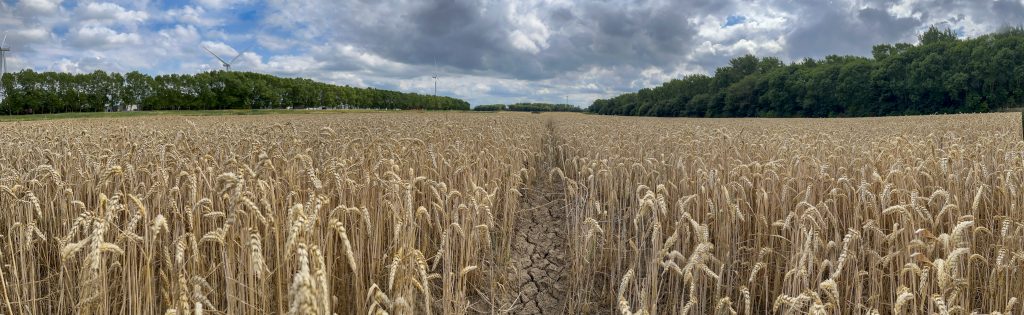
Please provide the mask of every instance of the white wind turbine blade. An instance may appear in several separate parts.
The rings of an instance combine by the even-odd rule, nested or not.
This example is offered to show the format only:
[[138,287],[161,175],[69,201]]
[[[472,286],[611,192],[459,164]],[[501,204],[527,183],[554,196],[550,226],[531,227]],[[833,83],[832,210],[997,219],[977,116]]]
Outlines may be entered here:
[[246,52],[247,52],[255,45],[251,45],[251,46],[240,52],[229,62],[233,64],[236,60]]
[[211,51],[206,47],[205,46],[201,46],[202,48],[212,55],[217,59],[223,63],[221,64],[223,64],[227,65],[228,63],[226,62],[220,57],[216,54]]
[[3,39],[4,40],[0,41],[0,48],[3,48],[6,41],[6,40],[8,33],[6,30],[4,33]]

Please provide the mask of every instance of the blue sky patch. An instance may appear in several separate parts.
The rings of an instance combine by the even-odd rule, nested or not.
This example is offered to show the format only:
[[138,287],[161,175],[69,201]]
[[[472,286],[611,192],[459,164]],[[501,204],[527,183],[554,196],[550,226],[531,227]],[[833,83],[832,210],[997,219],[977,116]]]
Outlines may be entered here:
[[728,28],[728,27],[736,25],[745,23],[747,18],[745,16],[739,15],[731,15],[726,18],[726,22],[720,27],[724,28]]

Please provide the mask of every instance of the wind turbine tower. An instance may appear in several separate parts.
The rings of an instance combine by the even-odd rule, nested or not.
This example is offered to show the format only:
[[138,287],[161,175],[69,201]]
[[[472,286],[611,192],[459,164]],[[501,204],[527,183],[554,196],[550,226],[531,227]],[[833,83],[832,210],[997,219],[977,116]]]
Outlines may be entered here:
[[7,36],[7,32],[4,32],[3,40],[0,40],[0,100],[6,99],[6,91],[2,83],[3,77],[6,73],[7,69],[6,60],[6,53],[10,51],[10,48],[4,46]]
[[434,91],[433,95],[436,99],[437,93],[437,83],[438,79],[437,72],[437,63],[435,59],[434,66],[434,70],[432,76],[433,81],[434,79]]
[[0,81],[5,73],[7,69],[6,60],[6,53],[10,51],[10,48],[4,46],[7,36],[7,32],[5,32],[2,41],[0,41]]

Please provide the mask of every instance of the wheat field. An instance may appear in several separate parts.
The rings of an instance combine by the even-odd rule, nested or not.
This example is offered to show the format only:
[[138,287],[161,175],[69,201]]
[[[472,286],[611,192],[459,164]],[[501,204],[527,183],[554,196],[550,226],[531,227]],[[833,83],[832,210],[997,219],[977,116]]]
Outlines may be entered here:
[[1017,295],[1024,290],[1024,215],[1020,210],[1024,177],[1024,151],[1018,114],[994,114],[848,119],[669,119],[610,117],[575,114],[353,113],[346,114],[191,117],[186,116],[113,118],[0,123],[0,314],[766,314],[1021,314]]

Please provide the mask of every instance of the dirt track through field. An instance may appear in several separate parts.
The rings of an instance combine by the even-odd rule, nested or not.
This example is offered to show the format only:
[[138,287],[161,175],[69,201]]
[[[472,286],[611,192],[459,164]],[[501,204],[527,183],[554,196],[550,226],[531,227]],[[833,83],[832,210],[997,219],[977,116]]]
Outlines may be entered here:
[[553,134],[553,126],[549,125],[545,139],[547,148],[545,156],[541,157],[537,169],[541,170],[524,192],[522,210],[516,224],[511,263],[513,274],[509,277],[515,286],[512,291],[514,304],[509,312],[513,314],[564,314],[566,290],[565,280],[566,244],[566,230],[564,197],[560,184],[550,181],[546,173],[555,157]]

